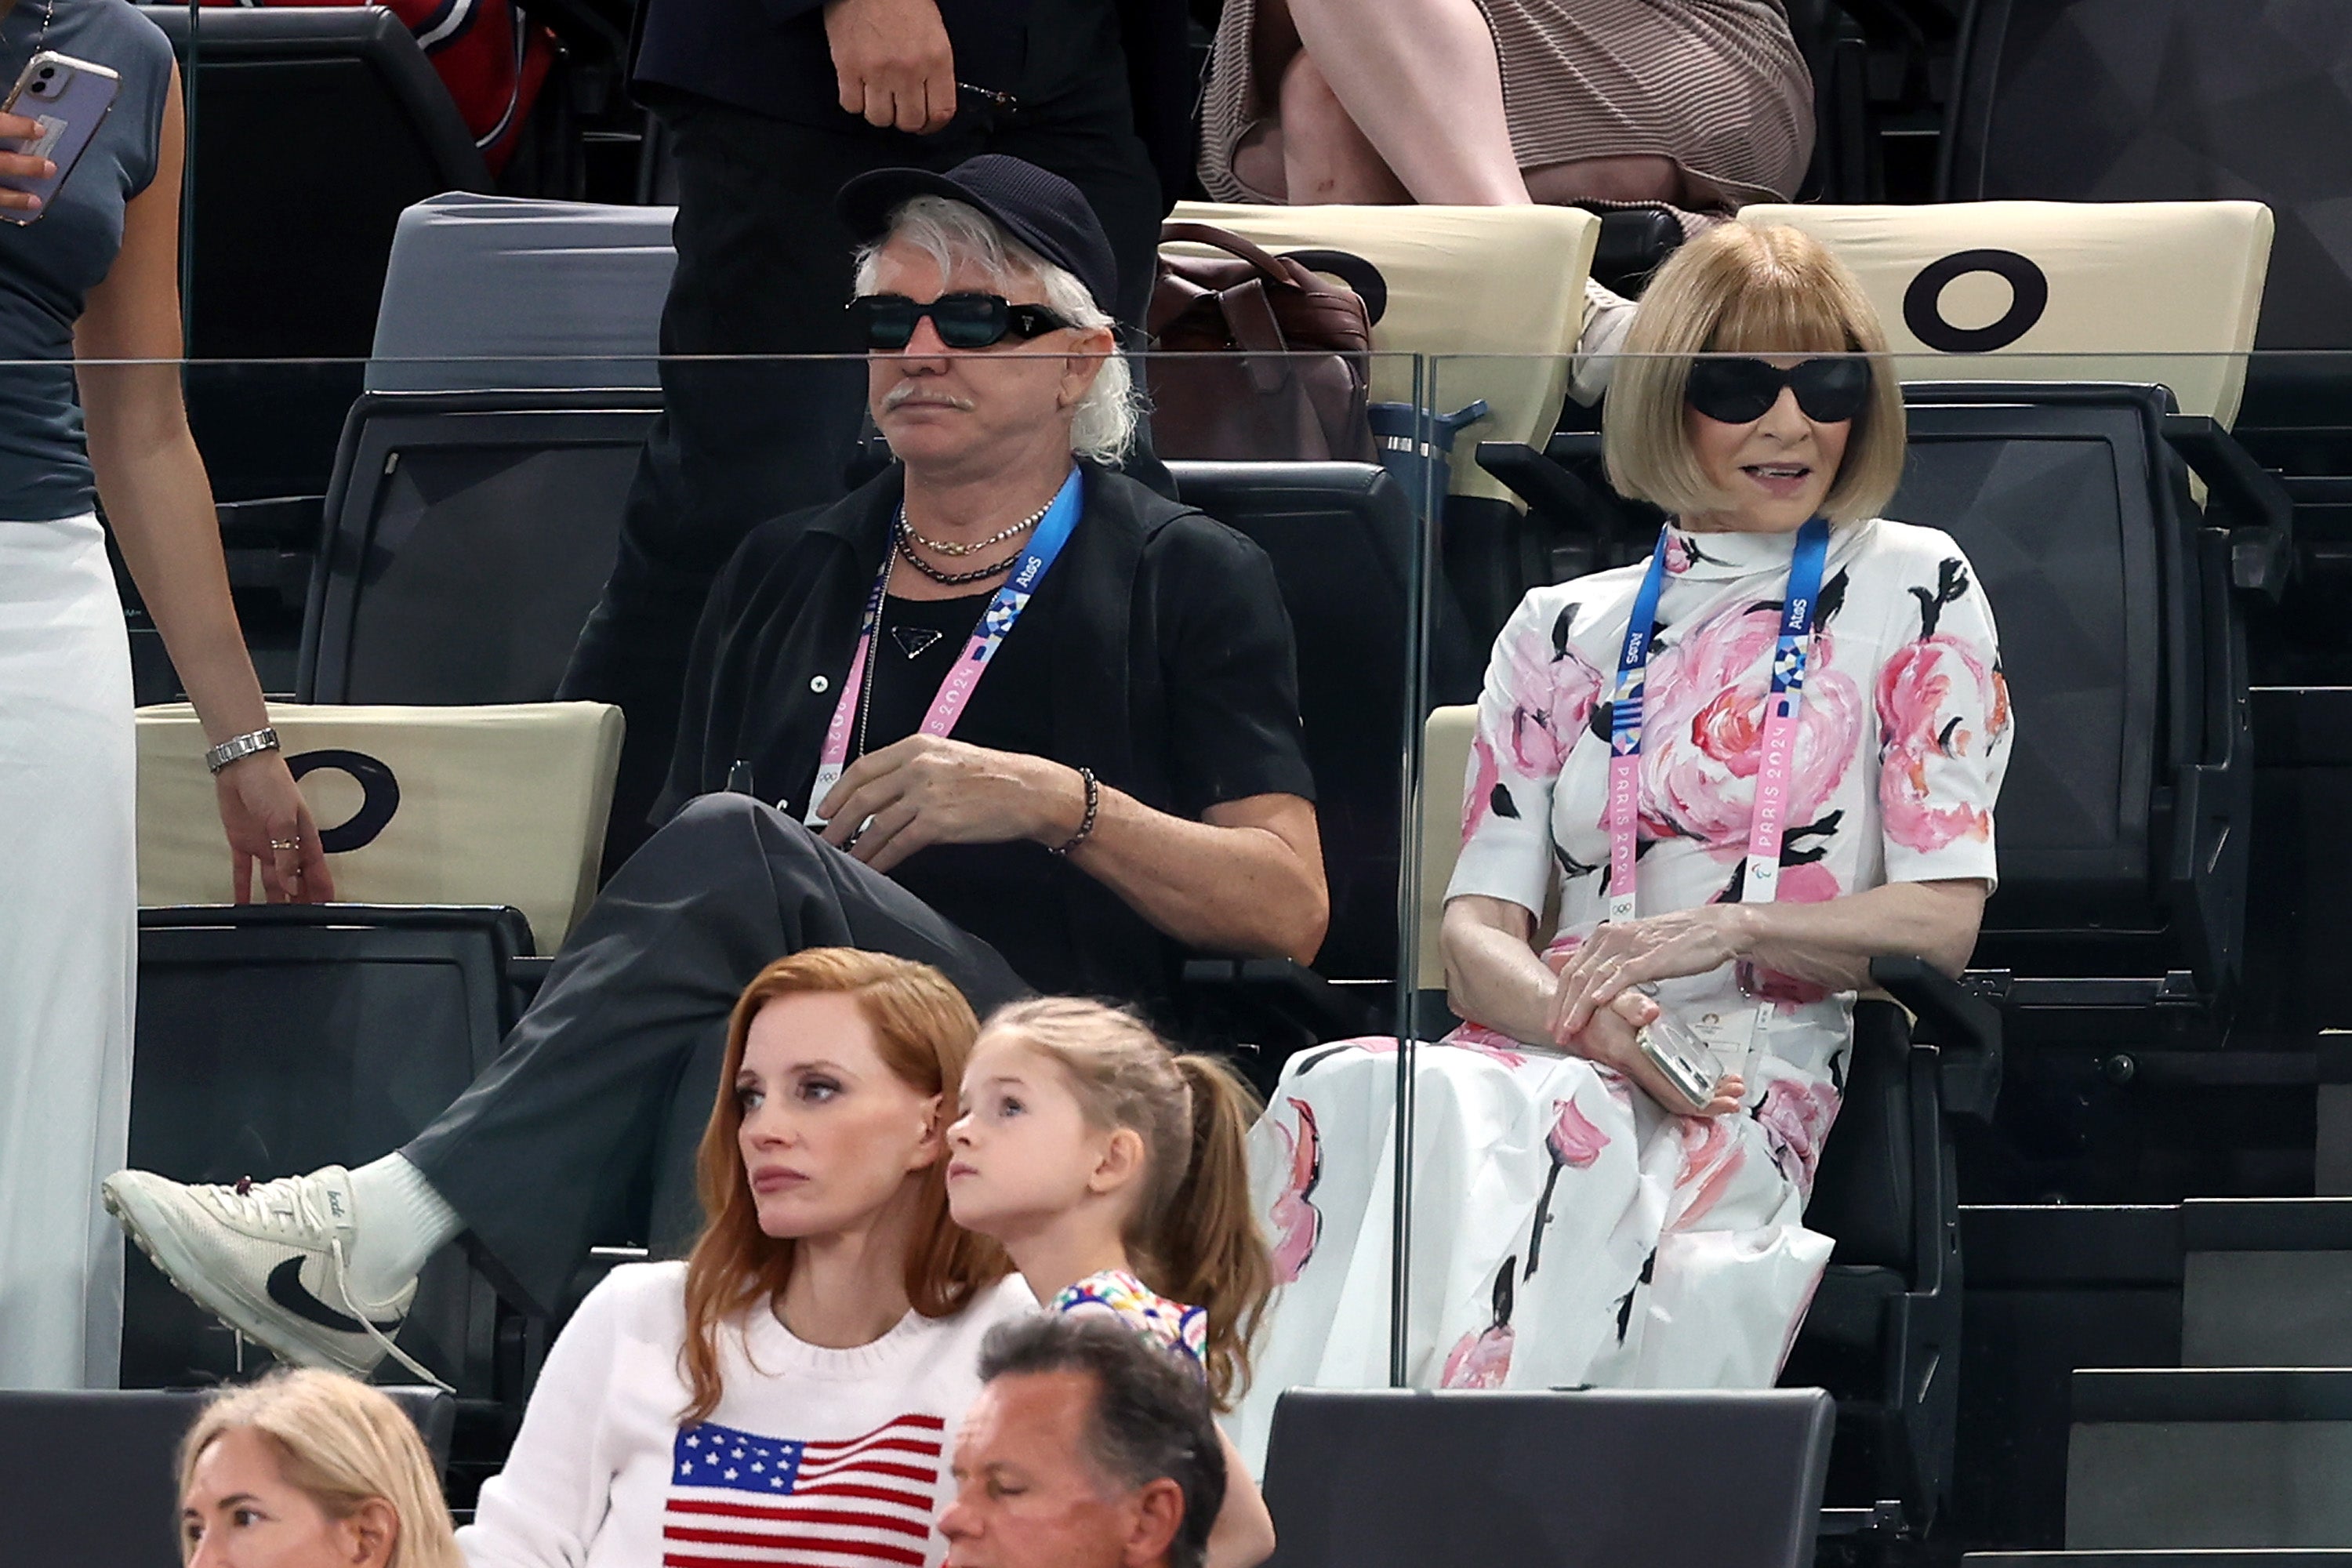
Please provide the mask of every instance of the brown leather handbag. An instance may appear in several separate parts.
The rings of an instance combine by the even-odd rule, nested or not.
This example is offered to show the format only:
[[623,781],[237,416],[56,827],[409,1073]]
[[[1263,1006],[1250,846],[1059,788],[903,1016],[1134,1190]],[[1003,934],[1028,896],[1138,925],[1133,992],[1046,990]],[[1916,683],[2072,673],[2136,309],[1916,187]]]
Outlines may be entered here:
[[[1154,448],[1162,458],[1375,461],[1377,456],[1366,412],[1370,329],[1386,305],[1386,284],[1372,263],[1346,252],[1300,249],[1277,256],[1227,230],[1199,223],[1171,222],[1163,225],[1161,241],[1190,241],[1215,247],[1225,255],[1202,258],[1161,255],[1148,322],[1155,351],[1147,372]],[[1348,280],[1337,284],[1317,273],[1331,272]]]

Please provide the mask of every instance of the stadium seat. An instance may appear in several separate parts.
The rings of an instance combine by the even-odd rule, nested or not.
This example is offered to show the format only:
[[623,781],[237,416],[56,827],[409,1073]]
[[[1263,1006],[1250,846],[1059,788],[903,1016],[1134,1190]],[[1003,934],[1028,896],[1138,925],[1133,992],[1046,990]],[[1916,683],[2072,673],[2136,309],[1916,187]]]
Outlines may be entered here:
[[[1172,220],[1214,224],[1271,249],[1336,248],[1360,255],[1379,268],[1388,286],[1387,309],[1372,333],[1371,398],[1448,414],[1483,398],[1491,413],[1465,433],[1465,442],[1493,440],[1542,445],[1558,422],[1569,379],[1569,358],[1583,325],[1583,284],[1601,225],[1591,214],[1566,207],[1350,206],[1276,207],[1180,202]],[[1442,545],[1444,560],[1475,638],[1490,638],[1516,602],[1522,575],[1516,500],[1508,487],[1465,459],[1453,462]]]
[[[1837,1474],[1847,1492],[1832,1523],[1847,1527],[1887,1502],[1911,1530],[1924,1534],[1948,1499],[1953,1477],[1961,1293],[1958,1196],[1948,1116],[1990,1121],[2001,1077],[2001,1019],[1990,1005],[1915,958],[1874,962],[1873,980],[1904,1005],[1867,999],[1855,1005],[1855,1044],[1836,1128],[1817,1173],[1806,1223],[1837,1242],[1783,1381],[1823,1386],[1837,1397],[1840,1431],[1853,1433],[1854,1456]],[[1455,1022],[1447,1008],[1438,929],[1458,847],[1459,786],[1469,767],[1475,709],[1441,708],[1427,721],[1421,815],[1416,1033],[1433,1038]],[[1538,923],[1549,932],[1557,914],[1549,908]]]
[[[180,1181],[225,1182],[369,1161],[401,1146],[431,1121],[493,1061],[522,999],[517,972],[530,963],[530,931],[518,911],[498,909],[283,905],[142,910],[129,1163]],[[398,1343],[467,1398],[495,1398],[503,1388],[495,1293],[453,1247],[430,1261]],[[180,1386],[230,1378],[244,1368],[235,1337],[169,1285],[134,1248],[127,1261],[123,1374],[126,1386]]]
[[564,387],[651,389],[657,386],[658,322],[675,259],[670,236],[674,208],[561,202],[454,193],[418,203],[399,215],[364,384],[370,392],[416,392]]
[[[2232,587],[2251,587],[2246,559],[2272,555],[2286,525],[2282,500],[2252,475],[2216,462],[2210,426],[2173,415],[2159,387],[1953,384],[1909,386],[1910,464],[1889,515],[1948,530],[1966,548],[2000,622],[2003,661],[2017,716],[2016,742],[1999,810],[2003,883],[1989,905],[1976,959],[2009,1016],[2013,1046],[2058,1027],[2073,1037],[2100,1018],[2129,1033],[2146,1030],[2150,1008],[2199,1011],[2218,1028],[2241,969],[2252,776],[2242,609]],[[2205,468],[2217,502],[2245,520],[2234,534],[2199,519],[2184,484],[2183,455]]]
[[2181,413],[2211,416],[2226,428],[2236,416],[2263,300],[2273,230],[2270,210],[2254,202],[1999,202],[1898,206],[1751,205],[1738,215],[1743,224],[1793,226],[1821,239],[1856,274],[1887,331],[1898,374],[1906,381],[1949,380],[2160,383],[2171,388]]
[[1547,1568],[1811,1568],[1830,1436],[1830,1402],[1817,1391],[1702,1392],[1496,1392],[1296,1389],[1283,1394],[1274,1416],[1263,1490],[1279,1538],[1268,1568],[1407,1568],[1454,1563],[1543,1564]]
[[2336,68],[2352,41],[2352,13],[2335,6],[2249,6],[2241,0],[1974,0],[1958,51],[1939,195],[1948,202],[2023,198],[2105,203],[2234,199],[2263,202],[2278,216],[2279,235],[2257,341],[2264,348],[2352,348],[2352,242],[2338,216],[2344,188],[2336,153],[2352,104],[2352,86]]
[[[1176,462],[1169,466],[1182,500],[1254,539],[1271,557],[1297,639],[1301,708],[1331,897],[1330,929],[1314,968],[1333,979],[1390,979],[1397,969],[1398,848],[1402,811],[1398,765],[1415,660],[1422,658],[1414,595],[1419,572],[1421,531],[1402,489],[1380,468],[1356,464]],[[1475,694],[1482,662],[1443,583],[1432,582],[1429,700],[1463,700]]]
[[365,394],[351,410],[328,500],[328,536],[312,579],[296,694],[304,702],[449,704],[544,701],[553,696],[579,633],[612,568],[624,501],[658,401],[653,393],[557,391]]
[[[341,900],[365,905],[506,905],[521,910],[544,952],[552,953],[593,899],[623,731],[621,711],[604,703],[549,703],[485,707],[274,707],[271,714],[289,762],[310,799]],[[139,712],[139,879],[142,906],[217,903],[229,897],[230,879],[212,781],[202,764],[203,735],[191,708],[181,705]]]
[[[33,1392],[0,1391],[0,1512],[9,1517],[9,1562],[29,1568],[180,1568],[175,1453],[208,1396],[202,1392],[121,1391]],[[430,1387],[384,1388],[417,1426],[437,1469],[447,1464],[455,1415],[453,1401]]]
[[190,77],[191,163],[187,275],[188,356],[209,361],[338,360],[341,364],[213,364],[190,367],[189,410],[232,543],[259,549],[283,542],[309,547],[344,409],[359,389],[396,222],[403,208],[443,191],[492,189],[490,175],[447,91],[400,17],[382,7],[204,8],[193,27],[187,6],[142,6],[172,42]]

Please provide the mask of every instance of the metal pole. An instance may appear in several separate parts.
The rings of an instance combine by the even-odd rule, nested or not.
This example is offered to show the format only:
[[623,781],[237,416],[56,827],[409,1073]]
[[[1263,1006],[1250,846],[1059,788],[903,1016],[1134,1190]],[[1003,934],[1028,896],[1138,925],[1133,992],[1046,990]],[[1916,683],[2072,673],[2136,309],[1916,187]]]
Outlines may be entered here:
[[[1398,1044],[1395,1089],[1391,1300],[1389,1377],[1391,1387],[1407,1386],[1415,1116],[1417,973],[1420,894],[1420,806],[1423,789],[1423,721],[1426,700],[1426,648],[1430,634],[1435,523],[1445,497],[1434,486],[1434,463],[1420,464],[1420,493],[1413,498],[1417,527],[1407,565],[1407,629],[1400,759],[1397,959],[1393,1016]],[[1426,442],[1435,394],[1435,365],[1416,355],[1412,377],[1416,445]]]

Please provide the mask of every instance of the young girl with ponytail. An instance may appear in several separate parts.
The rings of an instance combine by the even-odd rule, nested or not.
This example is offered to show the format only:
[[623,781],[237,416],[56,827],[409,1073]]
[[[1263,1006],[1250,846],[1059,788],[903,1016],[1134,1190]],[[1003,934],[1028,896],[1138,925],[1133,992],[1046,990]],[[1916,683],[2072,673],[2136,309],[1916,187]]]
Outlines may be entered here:
[[[1112,1313],[1198,1365],[1219,1410],[1229,1410],[1248,1384],[1250,1346],[1272,1285],[1272,1262],[1251,1206],[1244,1141],[1260,1108],[1249,1089],[1215,1058],[1176,1054],[1135,1015],[1097,1002],[1044,997],[1005,1005],[983,1025],[962,1079],[959,1119],[949,1131],[948,1203],[957,1225],[1001,1243],[1037,1299],[1051,1310]],[[1225,1439],[1228,1496],[1209,1540],[1208,1568],[1247,1568],[1273,1552],[1273,1522],[1235,1448]]]

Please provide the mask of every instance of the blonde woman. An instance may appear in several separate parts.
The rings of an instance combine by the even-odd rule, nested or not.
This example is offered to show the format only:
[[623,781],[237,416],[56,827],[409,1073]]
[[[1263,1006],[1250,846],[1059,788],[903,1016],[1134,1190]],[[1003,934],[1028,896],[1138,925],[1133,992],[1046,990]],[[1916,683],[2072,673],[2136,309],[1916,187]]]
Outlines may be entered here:
[[183,1442],[179,1463],[182,1552],[187,1568],[463,1568],[446,1509],[425,1445],[406,1415],[380,1390],[336,1373],[307,1370],[280,1373],[214,1398]]
[[[1801,1221],[1818,1155],[1838,1109],[1852,1038],[1851,1003],[1874,955],[1920,954],[1952,973],[1965,965],[1996,870],[1992,808],[2011,745],[1992,613],[1966,556],[1947,534],[1883,518],[1903,469],[1905,416],[1879,323],[1849,273],[1797,230],[1725,226],[1683,248],[1646,293],[1605,412],[1604,449],[1615,485],[1672,513],[1648,562],[1531,591],[1496,641],[1479,711],[1441,940],[1452,1007],[1469,1023],[1419,1057],[1411,1375],[1424,1386],[1766,1386],[1773,1381],[1831,1248]],[[1358,1249],[1386,1248],[1387,1098],[1396,1066],[1385,1040],[1296,1058],[1255,1137],[1253,1158],[1282,1280],[1255,1386],[1384,1382],[1387,1302],[1340,1299]],[[1685,1094],[1643,1043],[1690,1062]],[[1538,923],[1556,895],[1557,933]]]

